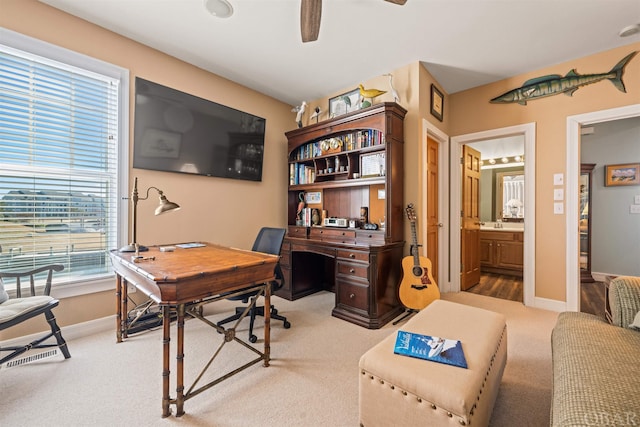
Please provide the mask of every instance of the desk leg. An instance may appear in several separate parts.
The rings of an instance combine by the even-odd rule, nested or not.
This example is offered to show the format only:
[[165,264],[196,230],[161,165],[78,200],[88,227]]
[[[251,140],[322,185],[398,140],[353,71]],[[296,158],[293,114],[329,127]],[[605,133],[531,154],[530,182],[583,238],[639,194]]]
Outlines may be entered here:
[[121,335],[123,338],[127,338],[128,336],[128,283],[126,279],[122,278],[121,285],[121,304],[120,313],[121,317],[120,321]]
[[167,305],[162,306],[163,314],[163,339],[162,343],[163,349],[163,367],[162,376],[163,386],[162,409],[162,417],[164,418],[170,416],[171,412],[170,407],[170,398],[169,394],[170,382],[170,330],[170,307]]
[[270,316],[271,306],[270,302],[271,292],[271,285],[267,284],[265,287],[265,291],[264,322],[265,327],[264,336],[264,359],[263,366],[268,367],[270,360]]
[[177,362],[177,382],[176,395],[177,393],[176,402],[176,416],[180,416],[184,414],[183,405],[184,407],[184,326],[185,304],[179,304],[177,307],[177,352],[176,356]]
[[122,283],[122,279],[120,275],[116,275],[116,333],[117,343],[122,342],[122,309],[121,305]]

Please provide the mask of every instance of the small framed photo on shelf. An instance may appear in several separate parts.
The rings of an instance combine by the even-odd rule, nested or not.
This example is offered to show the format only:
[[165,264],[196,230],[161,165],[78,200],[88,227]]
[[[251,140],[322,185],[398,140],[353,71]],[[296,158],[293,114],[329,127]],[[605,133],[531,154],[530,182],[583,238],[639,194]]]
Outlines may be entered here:
[[435,85],[431,84],[431,94],[430,103],[431,107],[430,111],[432,115],[438,119],[439,121],[443,121],[444,105],[444,97],[442,93]]
[[329,99],[329,118],[333,118],[341,115],[355,111],[359,109],[359,89],[355,89],[351,91]]
[[385,156],[385,152],[380,153],[364,154],[360,156],[360,177],[367,177],[384,176],[386,172],[385,167],[386,167]]
[[640,163],[633,164],[625,164],[605,165],[605,186],[612,186],[640,185]]
[[309,192],[305,193],[305,202],[308,204],[320,204],[322,200],[322,193],[318,191],[319,192]]

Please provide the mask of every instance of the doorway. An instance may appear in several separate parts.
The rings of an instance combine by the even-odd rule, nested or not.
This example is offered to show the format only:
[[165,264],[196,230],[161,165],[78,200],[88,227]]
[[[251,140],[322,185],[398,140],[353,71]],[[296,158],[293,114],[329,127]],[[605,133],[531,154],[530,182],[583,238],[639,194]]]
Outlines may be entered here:
[[[523,257],[522,300],[525,305],[533,305],[535,290],[535,123],[520,125],[454,137],[451,141],[451,187],[454,194],[460,194],[462,186],[462,177],[460,161],[463,147],[465,145],[488,140],[517,136],[521,136],[524,140],[524,161],[525,194],[531,195],[527,200],[522,209],[522,215],[527,221],[527,226],[523,231]],[[463,210],[461,197],[453,197],[451,201],[451,213],[450,217],[451,229],[451,265],[462,267],[461,244],[461,235],[462,223],[460,214]],[[461,290],[460,270],[455,274],[451,273],[451,291],[456,292]]]
[[[422,220],[419,224],[418,241],[427,243],[419,247],[422,255],[432,260],[437,260],[432,268],[438,273],[436,282],[441,292],[451,292],[450,282],[449,235],[449,223],[445,220],[450,216],[449,185],[449,137],[426,119],[422,119],[421,142],[421,167],[419,193],[427,196],[421,198],[418,208],[419,215]],[[432,198],[437,195],[437,199]]]
[[566,256],[566,305],[564,309],[570,311],[580,311],[580,268],[579,261],[580,257],[579,238],[579,208],[580,148],[580,135],[581,127],[603,122],[640,116],[640,103],[628,106],[567,117],[566,170],[567,170],[566,183]]
[[[462,204],[463,216],[461,243],[463,270],[460,289],[474,293],[504,299],[523,302],[524,231],[526,220],[524,213],[526,202],[524,167],[524,136],[521,134],[508,137],[484,140],[463,145],[463,153],[472,152],[474,156],[464,155],[465,158],[477,157],[479,161],[478,186],[474,222],[477,226],[467,224],[468,210],[466,201]],[[469,176],[463,166],[463,201],[467,198]],[[476,239],[469,239],[470,235],[478,235]],[[477,265],[467,266],[475,260]],[[474,271],[478,274],[470,275],[468,271]],[[471,229],[477,229],[476,233],[472,234]],[[476,252],[478,256],[470,256]]]

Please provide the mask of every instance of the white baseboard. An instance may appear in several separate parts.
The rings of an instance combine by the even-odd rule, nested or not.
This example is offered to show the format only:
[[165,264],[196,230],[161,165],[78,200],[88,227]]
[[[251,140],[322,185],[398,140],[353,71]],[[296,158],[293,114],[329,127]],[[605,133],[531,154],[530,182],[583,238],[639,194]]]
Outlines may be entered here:
[[[85,337],[90,335],[108,330],[113,330],[115,340],[116,329],[115,324],[117,316],[113,315],[101,318],[63,327],[61,329],[64,339],[68,341]],[[23,336],[0,342],[0,347],[17,345],[34,340],[46,333],[46,330],[26,336]]]

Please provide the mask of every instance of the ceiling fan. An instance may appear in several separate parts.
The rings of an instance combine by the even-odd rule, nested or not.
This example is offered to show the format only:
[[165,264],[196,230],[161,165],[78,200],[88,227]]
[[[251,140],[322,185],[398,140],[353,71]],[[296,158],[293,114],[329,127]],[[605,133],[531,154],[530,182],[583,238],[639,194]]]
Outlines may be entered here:
[[[301,0],[301,20],[300,22],[302,39],[303,43],[314,41],[316,41],[318,37],[320,26],[322,7],[322,0]],[[384,0],[388,2],[400,5],[404,5],[407,0]]]

